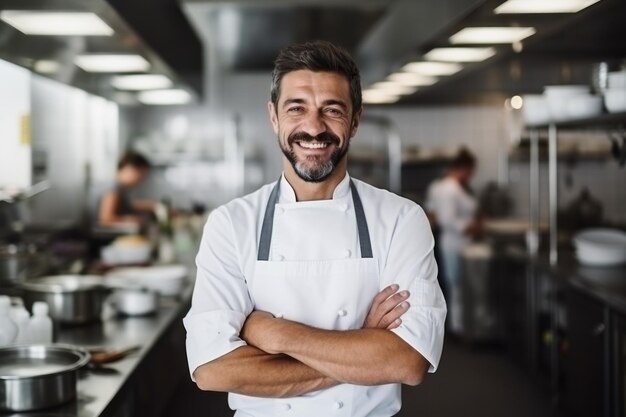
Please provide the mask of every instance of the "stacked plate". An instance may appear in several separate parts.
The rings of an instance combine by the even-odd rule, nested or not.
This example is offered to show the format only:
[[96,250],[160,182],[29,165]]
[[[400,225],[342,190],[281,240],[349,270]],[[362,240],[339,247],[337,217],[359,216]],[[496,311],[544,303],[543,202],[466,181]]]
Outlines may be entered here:
[[107,274],[107,280],[108,285],[122,288],[126,287],[145,288],[165,296],[171,296],[178,295],[184,286],[188,273],[188,269],[183,265],[156,265],[147,267],[132,267],[118,268],[113,270]]
[[604,102],[607,109],[610,113],[626,112],[626,70],[621,70],[623,71],[609,73],[608,78],[608,88],[605,92]]
[[626,264],[626,233],[619,230],[609,229],[588,229],[579,233],[574,237],[573,241],[576,251],[576,256],[580,263],[591,266],[612,266]]

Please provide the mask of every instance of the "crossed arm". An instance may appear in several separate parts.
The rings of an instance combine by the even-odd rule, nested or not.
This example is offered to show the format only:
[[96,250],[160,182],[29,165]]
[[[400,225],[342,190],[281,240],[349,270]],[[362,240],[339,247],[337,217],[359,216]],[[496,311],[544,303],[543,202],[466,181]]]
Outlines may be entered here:
[[420,354],[398,336],[389,331],[401,324],[401,317],[408,309],[408,291],[398,291],[397,284],[386,288],[375,297],[362,329],[346,331],[323,330],[275,317],[267,313],[256,311],[249,315],[240,336],[249,344],[198,367],[194,373],[197,384],[202,390],[223,391],[262,397],[293,397],[342,383],[365,385],[378,385],[390,383],[420,384],[430,364]]

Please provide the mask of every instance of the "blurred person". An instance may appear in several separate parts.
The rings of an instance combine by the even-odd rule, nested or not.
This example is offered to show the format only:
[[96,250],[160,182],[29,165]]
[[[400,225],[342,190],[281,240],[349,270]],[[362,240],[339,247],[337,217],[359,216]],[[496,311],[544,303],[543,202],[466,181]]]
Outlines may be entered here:
[[142,183],[150,172],[151,165],[147,158],[137,152],[129,151],[122,156],[118,163],[115,181],[115,185],[103,194],[100,200],[97,217],[99,226],[107,227],[123,225],[132,225],[143,226],[145,215],[153,212],[156,202],[149,200],[139,200],[131,199],[129,192]]
[[452,333],[459,334],[463,332],[462,313],[462,287],[461,282],[462,270],[461,255],[464,248],[471,242],[472,238],[478,237],[481,233],[482,228],[481,223],[477,216],[477,201],[469,184],[476,167],[476,158],[469,150],[462,148],[453,159],[449,170],[444,177],[434,181],[430,186],[427,193],[426,207],[429,214],[429,218],[438,231],[438,252],[442,262],[443,287],[448,302],[449,316],[449,326]]

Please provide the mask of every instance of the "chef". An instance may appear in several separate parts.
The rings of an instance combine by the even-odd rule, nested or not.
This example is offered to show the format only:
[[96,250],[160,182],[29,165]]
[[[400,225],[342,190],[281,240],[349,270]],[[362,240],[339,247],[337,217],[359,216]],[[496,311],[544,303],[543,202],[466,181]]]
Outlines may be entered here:
[[476,157],[468,150],[462,147],[453,159],[449,170],[444,177],[433,182],[428,189],[426,207],[434,223],[439,227],[439,251],[443,265],[444,288],[446,292],[450,314],[449,321],[449,331],[457,335],[463,334],[462,270],[461,253],[473,238],[480,236],[482,229],[482,223],[477,214],[477,202],[469,184],[476,167]]
[[206,224],[197,259],[198,270],[191,308],[184,321],[187,333],[187,355],[192,378],[201,389],[229,392],[229,404],[237,417],[304,416],[384,417],[396,414],[401,409],[401,384],[418,385],[428,371],[435,372],[441,356],[446,306],[436,279],[437,269],[433,254],[433,238],[426,215],[417,204],[348,176],[347,157],[350,141],[355,137],[362,113],[359,69],[345,50],[321,41],[284,47],[275,60],[268,113],[283,154],[283,172],[278,180],[249,195],[234,200],[212,212]]

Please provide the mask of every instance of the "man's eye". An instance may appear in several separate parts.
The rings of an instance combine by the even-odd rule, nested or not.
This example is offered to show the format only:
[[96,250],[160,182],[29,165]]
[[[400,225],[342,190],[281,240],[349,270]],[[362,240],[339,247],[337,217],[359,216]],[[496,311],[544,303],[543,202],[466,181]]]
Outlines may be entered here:
[[301,107],[290,107],[292,108],[288,108],[287,112],[290,113],[299,113],[303,111],[303,108]]
[[339,116],[343,115],[343,112],[341,110],[334,108],[329,108],[325,111],[331,115],[335,116]]

